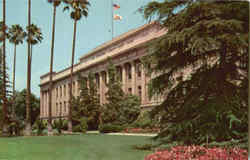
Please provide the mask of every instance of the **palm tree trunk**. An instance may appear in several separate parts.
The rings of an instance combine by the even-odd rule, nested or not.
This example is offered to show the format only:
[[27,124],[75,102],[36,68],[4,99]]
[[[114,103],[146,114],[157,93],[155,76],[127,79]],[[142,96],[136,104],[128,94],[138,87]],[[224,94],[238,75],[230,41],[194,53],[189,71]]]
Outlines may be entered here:
[[72,132],[72,100],[73,96],[72,93],[73,95],[72,91],[73,77],[73,70],[74,62],[75,46],[76,32],[77,24],[77,20],[74,20],[74,27],[73,38],[72,53],[72,58],[70,77],[70,86],[69,90],[70,88],[69,104],[68,122],[68,131],[71,132]]
[[3,124],[2,129],[3,135],[7,135],[8,133],[7,114],[8,114],[7,111],[7,106],[6,89],[6,77],[7,79],[6,72],[6,57],[5,59],[6,55],[6,32],[5,23],[6,19],[5,21],[6,15],[6,0],[3,0],[3,24],[4,28],[3,33],[4,33],[3,48]]
[[55,32],[55,28],[56,12],[56,6],[54,5],[53,15],[53,19],[52,34],[52,38],[51,51],[50,68],[50,73],[49,90],[49,111],[48,126],[47,125],[48,129],[48,135],[51,135],[52,133],[52,95],[53,83],[52,79],[53,71],[53,66],[54,50],[54,42]]
[[[31,134],[31,114],[30,109],[31,111],[30,102],[30,91],[31,93],[30,89],[31,73],[31,61],[30,59],[31,55],[30,50],[31,50],[30,46],[31,46],[30,42],[28,40],[28,54],[27,71],[27,87],[26,104],[26,121],[25,134],[26,136],[30,136]],[[28,0],[28,26],[30,26],[31,16],[31,0]],[[28,37],[30,37],[30,33],[28,30]]]
[[[32,61],[33,49],[33,45],[31,43],[30,48],[30,72],[32,72],[31,68],[32,70]],[[31,82],[31,79],[30,80]]]
[[15,91],[15,78],[16,64],[16,44],[14,44],[14,52],[13,67],[13,98],[12,111],[12,115],[14,119],[15,117],[15,100],[16,96]]

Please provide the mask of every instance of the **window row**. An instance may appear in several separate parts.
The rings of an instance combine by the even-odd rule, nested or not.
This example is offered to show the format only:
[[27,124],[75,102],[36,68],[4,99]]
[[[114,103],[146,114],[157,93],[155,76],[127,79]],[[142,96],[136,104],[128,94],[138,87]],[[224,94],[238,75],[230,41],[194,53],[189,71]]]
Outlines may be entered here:
[[[137,91],[136,95],[141,99],[142,99],[142,87],[140,86],[137,87]],[[127,92],[129,93],[127,94],[132,94],[132,88],[128,88]]]
[[65,100],[64,102],[56,103],[55,114],[60,116],[64,113],[67,113],[67,103]]
[[[56,88],[56,98],[60,97],[64,97],[68,95],[66,94],[70,94],[69,93],[70,84],[68,84],[68,88],[66,84],[65,84],[63,85],[62,85]],[[77,86],[78,87],[76,83],[77,82],[73,82],[72,87],[72,92],[74,95],[77,90]]]

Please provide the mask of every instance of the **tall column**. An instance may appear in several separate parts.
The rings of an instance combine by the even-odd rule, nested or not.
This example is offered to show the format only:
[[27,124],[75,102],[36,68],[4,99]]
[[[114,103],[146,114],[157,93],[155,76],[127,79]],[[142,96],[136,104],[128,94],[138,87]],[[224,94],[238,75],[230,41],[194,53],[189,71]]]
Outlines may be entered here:
[[55,101],[54,96],[54,88],[52,88],[52,97],[51,110],[51,115],[53,118],[53,110]]
[[44,91],[44,108],[43,106],[44,112],[44,117],[48,116],[47,115],[47,91]]
[[67,105],[66,110],[66,114],[68,117],[68,113],[69,101],[70,89],[69,90],[70,86],[70,85],[71,84],[67,83],[67,91],[66,89],[67,94],[66,103],[67,104],[66,107]]
[[132,86],[131,84],[132,88],[132,94],[135,95],[136,95],[136,71],[135,70],[136,66],[135,68],[136,63],[134,60],[131,64],[131,69],[132,73],[131,71],[132,79]]
[[121,64],[122,72],[122,88],[125,94],[126,92],[126,68],[124,63],[122,66]]
[[43,93],[44,92],[40,91],[40,118],[44,117],[43,116]]
[[52,118],[54,116],[53,109],[55,108],[57,99],[56,98],[56,89],[57,88],[53,87],[52,92],[52,107],[51,105],[52,109]]
[[49,109],[48,110],[49,105],[49,91],[47,91],[47,119],[48,117],[49,113],[48,115]]
[[45,116],[46,108],[45,110],[46,106],[46,93],[47,92],[43,91],[43,117],[45,117]]
[[75,92],[76,94],[75,95],[76,97],[79,96],[79,92],[78,81],[76,79],[75,84]]
[[100,81],[99,79],[99,81],[100,85],[99,83],[99,88],[100,100],[100,104],[103,104],[103,85],[104,87],[103,79],[103,75],[101,71],[99,74]]
[[106,81],[108,85],[109,82],[109,73],[107,69],[106,74],[106,79],[107,77]]
[[147,93],[146,88],[146,80],[145,69],[142,65],[141,70],[141,78],[142,86],[141,84],[142,92],[141,104],[144,104],[142,105],[146,104],[146,91]]
[[47,101],[47,91],[45,91],[44,94],[44,116],[46,119],[47,115],[47,104],[48,106]]
[[104,76],[104,78],[102,79],[104,79],[106,83],[104,83],[103,96],[103,103],[106,103],[107,102],[105,94],[108,90],[107,85],[109,81],[108,70],[106,70]]

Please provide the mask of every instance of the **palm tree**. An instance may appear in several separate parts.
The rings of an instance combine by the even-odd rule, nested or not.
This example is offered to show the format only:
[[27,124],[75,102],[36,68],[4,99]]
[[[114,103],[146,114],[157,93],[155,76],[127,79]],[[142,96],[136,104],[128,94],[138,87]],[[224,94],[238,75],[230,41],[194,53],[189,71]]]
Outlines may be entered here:
[[36,24],[31,24],[30,27],[28,25],[26,28],[29,33],[30,31],[30,36],[31,37],[27,38],[27,42],[30,43],[30,67],[32,64],[32,60],[33,50],[33,46],[39,43],[41,43],[41,42],[43,39],[41,31],[42,30],[35,25]]
[[30,84],[31,80],[31,73],[32,55],[33,45],[35,45],[42,41],[43,38],[42,35],[40,28],[39,28],[35,25],[34,24],[30,24],[30,0],[29,1],[29,11],[28,24],[29,24],[26,28],[26,29],[28,33],[27,41],[28,43],[28,64],[27,71],[28,69],[27,78],[27,87],[26,104],[26,133],[24,133],[28,136],[31,135],[31,106],[30,102],[31,92]]
[[15,78],[16,62],[16,46],[23,43],[24,38],[26,37],[26,33],[21,26],[17,24],[18,25],[12,25],[10,29],[9,28],[8,36],[9,42],[14,44],[14,53],[13,70],[13,98],[12,115],[15,116]]
[[81,16],[87,17],[88,15],[88,6],[91,4],[86,0],[66,0],[62,1],[66,4],[66,7],[64,7],[64,11],[67,10],[72,9],[71,13],[70,11],[70,16],[74,21],[74,28],[73,37],[72,54],[71,64],[70,79],[70,88],[69,105],[68,122],[68,131],[71,132],[72,132],[72,93],[73,75],[74,58],[75,50],[75,44],[76,34],[77,22],[83,17]]
[[[25,131],[25,135],[30,136],[31,134],[31,111],[30,113],[31,107],[30,99],[31,95],[30,85],[31,79],[31,70],[30,59],[31,55],[30,50],[30,41],[28,41],[28,54],[27,59],[28,57],[27,62],[27,87],[26,104],[26,122]],[[28,0],[28,26],[30,26],[31,22],[31,0]],[[28,30],[28,39],[30,39],[30,30]]]
[[50,71],[49,88],[49,112],[48,125],[47,129],[48,127],[48,134],[50,135],[52,132],[52,121],[51,117],[52,111],[52,89],[53,85],[52,78],[53,69],[54,47],[55,28],[56,13],[56,9],[60,4],[61,1],[53,0],[48,0],[48,2],[53,4],[53,18],[52,31],[52,35],[51,50],[50,67]]
[[5,60],[6,54],[6,32],[7,28],[5,24],[6,14],[6,0],[3,0],[3,20],[1,29],[2,33],[3,49],[2,58],[3,66],[2,70],[3,78],[3,85],[2,94],[3,105],[2,103],[3,109],[3,118],[2,129],[3,135],[7,134],[8,131],[7,130],[8,126],[7,121],[7,102],[6,83],[7,76],[6,71],[6,58]]

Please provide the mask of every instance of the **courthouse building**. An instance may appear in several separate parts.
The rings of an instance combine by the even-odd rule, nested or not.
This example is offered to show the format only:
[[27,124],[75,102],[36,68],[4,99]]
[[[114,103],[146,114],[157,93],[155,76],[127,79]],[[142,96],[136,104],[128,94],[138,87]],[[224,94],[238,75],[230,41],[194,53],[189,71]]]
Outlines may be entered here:
[[[145,44],[150,41],[165,34],[166,30],[160,27],[157,23],[153,22],[154,23],[147,24],[123,34],[99,46],[88,53],[83,55],[74,66],[74,77],[72,91],[74,96],[78,96],[79,94],[78,73],[85,77],[90,72],[94,73],[97,86],[100,97],[100,103],[105,105],[106,101],[105,94],[107,90],[107,83],[109,78],[107,73],[108,59],[111,59],[113,64],[115,65],[122,80],[122,88],[124,92],[139,96],[141,100],[141,107],[149,107],[157,104],[162,100],[158,97],[154,97],[150,99],[147,92],[147,84],[151,78],[146,75],[141,63],[140,59],[147,54]],[[68,113],[69,90],[70,76],[70,67],[66,68],[66,69],[53,73],[52,107],[52,118],[66,117]],[[49,73],[48,73],[40,77],[40,118],[44,119],[48,118],[49,84]]]

